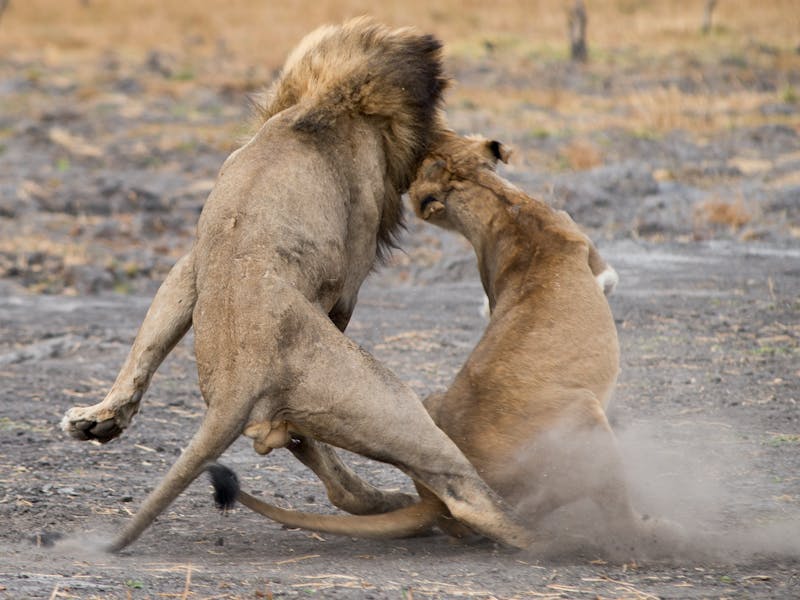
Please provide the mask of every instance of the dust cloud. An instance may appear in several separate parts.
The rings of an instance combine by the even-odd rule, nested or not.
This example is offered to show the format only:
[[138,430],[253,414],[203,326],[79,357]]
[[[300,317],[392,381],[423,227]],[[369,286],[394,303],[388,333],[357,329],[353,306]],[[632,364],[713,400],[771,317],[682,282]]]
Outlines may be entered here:
[[[665,424],[639,420],[615,431],[621,464],[607,456],[614,453],[605,434],[579,434],[571,427],[558,427],[521,452],[510,468],[529,473],[549,472],[544,476],[521,478],[530,482],[524,497],[516,502],[519,516],[533,528],[539,541],[531,549],[532,555],[557,560],[600,558],[613,561],[666,562],[675,564],[720,563],[728,564],[800,558],[800,512],[779,501],[780,487],[762,463],[757,440],[743,438],[732,426],[722,423],[685,422]],[[596,501],[584,499],[563,506],[534,522],[532,515],[542,503],[541,486],[555,485],[576,497],[589,489]],[[633,528],[614,508],[627,493],[636,514]]]
[[776,499],[782,494],[761,453],[759,440],[746,438],[731,423],[694,421],[672,423],[635,422],[617,433],[633,504],[641,512],[681,524],[685,537],[673,558],[738,563],[761,559],[800,558],[800,511]]
[[96,562],[107,562],[112,555],[108,549],[112,539],[95,532],[83,532],[81,533],[75,533],[57,540],[53,545],[53,553],[61,556]]

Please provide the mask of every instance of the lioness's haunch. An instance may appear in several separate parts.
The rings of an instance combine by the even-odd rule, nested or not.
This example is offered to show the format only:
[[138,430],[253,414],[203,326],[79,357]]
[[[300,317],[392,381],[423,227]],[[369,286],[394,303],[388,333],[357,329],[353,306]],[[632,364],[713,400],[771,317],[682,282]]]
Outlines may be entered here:
[[[461,451],[433,422],[414,393],[393,374],[342,334],[354,307],[360,285],[391,242],[401,220],[401,198],[439,127],[438,110],[445,79],[442,73],[440,42],[410,29],[390,29],[363,18],[339,26],[324,27],[306,37],[288,59],[267,100],[257,133],[225,161],[200,217],[194,247],[175,267],[158,292],[110,395],[96,406],[71,408],[61,426],[73,437],[109,441],[127,427],[157,366],[192,325],[200,388],[208,409],[201,426],[173,466],[109,549],[118,550],[132,542],[186,487],[242,433],[254,436],[256,450],[262,453],[296,435],[308,442],[296,451],[306,463],[336,470],[339,464],[318,447],[322,441],[395,465],[427,485],[452,513],[486,535],[516,547],[528,543],[527,532],[512,521]],[[338,469],[344,494],[364,492],[355,478]]]
[[[524,194],[495,173],[496,162],[508,156],[501,143],[443,134],[419,170],[409,194],[417,215],[431,223],[463,234],[475,248],[482,283],[493,311],[485,333],[446,393],[429,397],[424,404],[436,423],[458,445],[487,483],[520,511],[532,529],[541,518],[561,506],[588,496],[601,508],[611,528],[638,534],[642,521],[630,505],[615,440],[604,413],[619,370],[619,353],[614,320],[597,278],[608,268],[588,238],[568,215]],[[240,491],[237,498],[247,506],[285,524],[327,532],[370,537],[406,536],[427,530],[435,521],[448,532],[460,534],[464,528],[455,527],[447,509],[420,481],[415,482],[423,499],[415,506],[382,515],[366,517],[343,515],[316,515],[279,509]],[[228,496],[237,494],[235,486],[228,486]],[[217,471],[216,486],[223,489],[222,482]]]

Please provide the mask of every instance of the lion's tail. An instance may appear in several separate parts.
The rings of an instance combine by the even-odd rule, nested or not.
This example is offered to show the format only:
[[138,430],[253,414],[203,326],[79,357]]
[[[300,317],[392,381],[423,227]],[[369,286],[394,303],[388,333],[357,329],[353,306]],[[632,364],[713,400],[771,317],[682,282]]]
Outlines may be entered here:
[[311,530],[326,533],[378,539],[410,537],[423,534],[431,529],[436,523],[442,509],[440,502],[436,498],[424,499],[417,503],[388,513],[373,515],[323,515],[283,509],[265,502],[241,490],[235,473],[228,467],[215,463],[207,467],[214,490],[214,501],[220,509],[225,510],[231,508],[237,500],[252,510],[286,526]]

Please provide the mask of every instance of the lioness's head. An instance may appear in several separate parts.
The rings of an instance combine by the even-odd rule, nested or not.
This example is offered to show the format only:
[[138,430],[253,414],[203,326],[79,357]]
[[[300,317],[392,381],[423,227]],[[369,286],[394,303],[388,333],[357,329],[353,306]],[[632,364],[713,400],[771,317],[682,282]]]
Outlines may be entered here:
[[418,170],[416,177],[409,190],[410,201],[417,216],[436,225],[446,228],[453,227],[447,218],[447,206],[462,199],[464,195],[452,193],[465,190],[466,182],[479,180],[482,172],[494,173],[498,160],[507,163],[511,152],[505,145],[496,140],[491,140],[478,136],[463,137],[447,132],[441,136]]
[[[441,228],[459,231],[476,246],[476,240],[490,233],[493,224],[503,226],[503,235],[509,239],[516,235],[517,243],[545,233],[548,246],[558,251],[568,246],[588,254],[587,260],[601,290],[607,295],[612,292],[618,280],[616,272],[602,259],[593,243],[565,211],[556,210],[547,204],[529,196],[495,173],[498,161],[507,162],[511,152],[502,143],[477,136],[461,137],[448,130],[439,136],[436,143],[418,170],[409,190],[410,201],[417,216]],[[497,218],[504,212],[512,217],[500,222]]]

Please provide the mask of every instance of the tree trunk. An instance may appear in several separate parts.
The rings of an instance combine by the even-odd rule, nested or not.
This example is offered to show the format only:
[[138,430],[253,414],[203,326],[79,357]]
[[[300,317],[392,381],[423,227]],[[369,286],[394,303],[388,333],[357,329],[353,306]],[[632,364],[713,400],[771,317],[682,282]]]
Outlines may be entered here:
[[712,25],[713,12],[717,4],[717,0],[706,0],[704,10],[703,21],[701,30],[703,34],[707,34],[711,31]]
[[576,0],[568,15],[568,29],[570,41],[570,54],[571,60],[579,62],[586,62],[588,58],[588,53],[586,40],[587,18],[586,9],[582,0]]

